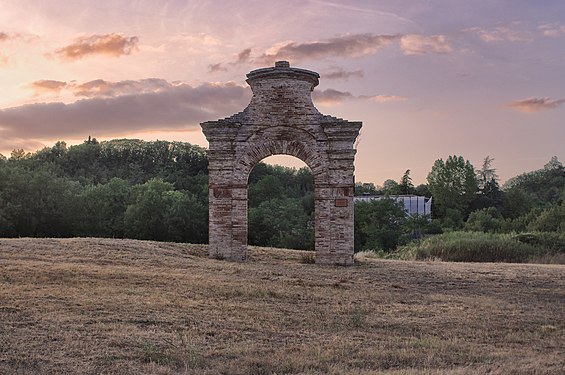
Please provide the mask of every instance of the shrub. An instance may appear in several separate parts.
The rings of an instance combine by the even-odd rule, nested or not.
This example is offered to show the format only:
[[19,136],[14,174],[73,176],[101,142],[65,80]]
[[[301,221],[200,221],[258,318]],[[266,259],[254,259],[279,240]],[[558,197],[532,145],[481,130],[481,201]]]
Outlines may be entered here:
[[546,249],[550,253],[565,253],[565,233],[545,232],[533,232],[529,233],[521,233],[514,236],[516,240],[522,243],[526,243],[540,248]]
[[503,226],[504,222],[501,215],[495,207],[486,208],[472,212],[469,217],[466,223],[464,228],[466,231],[489,232],[498,232]]
[[565,252],[565,234],[552,233],[508,234],[497,234],[477,232],[451,232],[427,238],[417,243],[412,243],[399,249],[397,256],[403,259],[419,260],[438,259],[445,261],[468,262],[525,262],[542,259],[546,255],[554,255]]
[[565,233],[565,203],[558,206],[556,205],[548,208],[543,211],[528,227],[529,229],[534,230],[547,232],[552,231],[560,231]]

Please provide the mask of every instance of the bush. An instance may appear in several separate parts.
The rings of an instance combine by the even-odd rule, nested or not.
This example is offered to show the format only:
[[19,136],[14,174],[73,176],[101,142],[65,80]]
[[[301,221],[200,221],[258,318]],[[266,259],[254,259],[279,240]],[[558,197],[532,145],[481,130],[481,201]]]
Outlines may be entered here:
[[540,248],[547,249],[551,253],[565,253],[565,233],[545,232],[534,232],[530,233],[521,233],[514,236],[516,240],[522,243],[526,243]]
[[489,232],[499,232],[503,226],[504,222],[501,215],[496,208],[490,207],[475,211],[471,213],[466,223],[464,228],[466,231]]
[[396,249],[397,245],[403,240],[402,237],[407,218],[402,204],[386,197],[385,199],[375,200],[367,202],[357,202],[355,205],[355,217],[354,221],[355,229],[355,251],[370,250],[376,250],[381,249],[385,251],[390,251]]
[[528,227],[529,229],[539,231],[550,232],[552,231],[565,233],[565,203],[558,206],[556,205],[548,208],[543,211]]
[[526,262],[540,259],[548,255],[565,254],[565,235],[556,233],[507,234],[497,234],[477,232],[451,232],[427,238],[422,241],[410,244],[399,249],[398,256],[403,259],[418,260],[439,259],[444,261],[467,262]]

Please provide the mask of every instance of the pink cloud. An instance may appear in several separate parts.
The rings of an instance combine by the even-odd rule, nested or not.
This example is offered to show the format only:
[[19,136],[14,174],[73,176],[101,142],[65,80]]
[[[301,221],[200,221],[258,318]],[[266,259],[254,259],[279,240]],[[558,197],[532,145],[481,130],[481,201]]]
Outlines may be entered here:
[[75,82],[66,82],[51,80],[41,80],[33,82],[30,86],[38,92],[51,92],[57,94],[64,89],[71,91],[75,96],[90,97],[113,97],[123,95],[131,95],[169,90],[177,85],[167,82],[166,80],[153,78],[139,80],[127,80],[115,82],[111,82],[100,79],[94,80],[79,84]]
[[319,41],[301,43],[289,42],[277,47],[273,48],[259,58],[260,62],[268,64],[278,60],[282,60],[299,61],[309,59],[321,59],[331,57],[358,57],[375,53],[399,38],[398,35],[353,34]]
[[221,63],[217,63],[215,64],[211,64],[208,66],[209,70],[209,72],[213,73],[214,72],[226,71],[228,70],[226,66],[225,68],[225,65]]
[[362,98],[373,101],[379,103],[396,102],[403,101],[407,100],[407,98],[403,96],[393,95],[384,95],[380,94],[382,95],[368,96],[363,96]]
[[335,105],[340,103],[344,101],[344,100],[355,99],[356,97],[352,95],[352,94],[348,92],[344,92],[333,89],[328,89],[324,90],[316,90],[312,92],[312,96],[313,100],[316,104],[325,105]]
[[552,99],[546,97],[544,98],[529,98],[521,100],[514,101],[508,104],[507,106],[514,110],[525,113],[536,113],[545,110],[554,109],[560,106],[565,103],[565,99],[552,100]]
[[[220,118],[237,112],[250,101],[250,88],[231,83],[221,84],[205,84],[195,87],[185,84],[171,84],[155,78],[155,82],[148,80],[111,83],[101,81],[87,87],[82,94],[87,96],[103,87],[100,95],[68,104],[60,103],[42,103],[30,104],[0,110],[0,139],[40,139],[66,137],[82,137],[89,134],[96,134],[100,136],[109,136],[135,131],[166,130],[196,128],[200,122]],[[136,84],[145,87],[145,92],[133,93]]]
[[565,25],[553,24],[544,24],[539,26],[539,28],[542,32],[544,36],[553,38],[557,38],[563,36],[565,36]]
[[116,57],[129,54],[137,49],[138,39],[136,36],[130,37],[126,37],[121,34],[117,34],[98,35],[94,35],[75,39],[74,43],[59,49],[55,51],[55,54],[63,59],[72,60],[80,59],[90,55],[104,55]]
[[123,95],[133,95],[147,93],[154,93],[172,89],[176,86],[166,81],[166,80],[154,78],[148,78],[150,79],[134,80],[128,80],[116,82],[111,82],[99,79],[80,84],[74,84],[70,86],[74,95],[88,97],[113,97]]
[[67,87],[67,83],[62,81],[50,80],[39,80],[32,83],[31,86],[36,92],[38,94],[44,92],[52,92],[57,94],[63,89]]
[[327,79],[334,80],[342,79],[346,80],[351,77],[353,77],[362,78],[364,74],[362,70],[348,71],[347,71],[342,68],[334,68],[330,70],[329,70],[321,75],[323,79]]
[[511,26],[505,25],[498,26],[493,29],[487,29],[476,27],[463,30],[465,31],[474,33],[482,40],[487,43],[504,42],[529,42],[533,40],[532,36],[530,32],[516,29],[519,24],[512,24]]
[[236,63],[237,64],[239,64],[247,62],[251,59],[250,58],[252,50],[251,48],[247,48],[239,53],[238,56]]
[[452,48],[447,39],[444,35],[426,36],[415,34],[402,36],[400,40],[400,46],[406,55],[421,55],[433,53],[438,54],[444,54],[452,52]]

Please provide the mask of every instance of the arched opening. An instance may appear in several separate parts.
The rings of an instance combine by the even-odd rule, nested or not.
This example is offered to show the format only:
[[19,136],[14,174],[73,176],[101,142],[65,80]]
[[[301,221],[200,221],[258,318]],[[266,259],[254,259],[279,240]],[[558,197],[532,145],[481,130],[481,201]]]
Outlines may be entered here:
[[253,168],[248,177],[248,244],[259,246],[285,248],[304,250],[314,250],[315,244],[315,225],[314,178],[308,165],[296,157],[284,155],[277,155],[262,159]]

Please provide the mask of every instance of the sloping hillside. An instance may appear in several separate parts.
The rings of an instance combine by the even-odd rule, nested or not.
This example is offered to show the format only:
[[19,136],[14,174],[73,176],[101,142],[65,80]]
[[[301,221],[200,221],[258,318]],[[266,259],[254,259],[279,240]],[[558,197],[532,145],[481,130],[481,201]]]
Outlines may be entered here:
[[440,374],[559,374],[565,367],[565,266],[386,261],[361,259],[359,265],[350,268],[324,267],[307,263],[309,253],[276,249],[251,248],[249,263],[239,264],[206,258],[206,246],[110,239],[0,239],[0,374],[145,374]]

